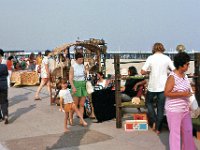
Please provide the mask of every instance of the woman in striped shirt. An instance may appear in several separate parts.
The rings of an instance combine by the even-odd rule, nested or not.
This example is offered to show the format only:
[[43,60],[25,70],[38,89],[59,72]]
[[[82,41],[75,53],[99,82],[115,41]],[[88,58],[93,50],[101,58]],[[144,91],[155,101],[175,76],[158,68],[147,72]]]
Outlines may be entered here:
[[184,52],[179,52],[181,53],[176,54],[174,58],[174,65],[176,69],[170,73],[166,83],[165,90],[164,95],[165,93],[166,99],[165,107],[167,118],[168,124],[170,132],[169,141],[170,146],[170,150],[180,150],[182,146],[182,150],[194,150],[196,149],[193,138],[192,129],[192,125],[191,118],[189,112],[189,97],[192,95],[191,90],[190,83],[186,74],[184,73],[188,70],[190,58],[188,54]]

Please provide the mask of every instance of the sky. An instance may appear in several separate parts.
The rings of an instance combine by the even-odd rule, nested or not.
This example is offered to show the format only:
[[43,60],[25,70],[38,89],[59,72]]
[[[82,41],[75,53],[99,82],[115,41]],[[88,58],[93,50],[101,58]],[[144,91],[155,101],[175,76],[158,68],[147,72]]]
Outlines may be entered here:
[[151,51],[152,47],[155,42],[159,42],[163,43],[167,51],[175,50],[176,46],[179,44],[184,44],[187,50],[191,50],[200,51],[200,0],[0,0],[0,48],[7,50],[13,49],[30,50],[41,50],[52,49],[64,43],[68,43],[75,42],[77,39],[82,40],[87,40],[90,38],[104,39],[108,47],[108,51],[128,52],[141,51]]

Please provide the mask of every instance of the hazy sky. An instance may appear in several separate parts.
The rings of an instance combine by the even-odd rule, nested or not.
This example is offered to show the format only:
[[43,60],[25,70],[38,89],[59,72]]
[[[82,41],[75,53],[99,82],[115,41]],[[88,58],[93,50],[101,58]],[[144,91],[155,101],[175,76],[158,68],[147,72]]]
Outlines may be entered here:
[[53,48],[64,43],[72,42],[76,41],[78,37],[82,40],[86,40],[90,38],[102,38],[107,42],[108,50],[111,51],[125,51],[129,52],[138,50],[147,51],[151,50],[152,46],[155,42],[162,42],[168,50],[176,47],[177,44],[183,43],[188,50],[194,49],[200,51],[200,0],[69,0],[0,0],[0,48],[7,49],[16,49],[35,50],[40,49],[44,50]]

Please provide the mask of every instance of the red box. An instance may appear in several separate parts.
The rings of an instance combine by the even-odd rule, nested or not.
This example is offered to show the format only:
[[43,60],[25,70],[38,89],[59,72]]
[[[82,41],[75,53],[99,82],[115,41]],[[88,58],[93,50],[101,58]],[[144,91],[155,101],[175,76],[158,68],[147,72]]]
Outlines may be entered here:
[[136,113],[138,114],[133,114],[133,120],[147,120],[147,116],[146,113]]

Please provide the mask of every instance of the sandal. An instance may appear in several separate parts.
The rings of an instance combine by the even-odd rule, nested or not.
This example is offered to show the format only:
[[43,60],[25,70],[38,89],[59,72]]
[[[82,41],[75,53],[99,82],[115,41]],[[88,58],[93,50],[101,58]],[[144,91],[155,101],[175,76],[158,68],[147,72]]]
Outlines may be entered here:
[[56,105],[56,103],[52,102],[50,104],[51,106]]
[[5,120],[4,124],[8,124],[9,123],[7,118],[6,120],[5,118]]
[[34,101],[35,100],[41,100],[41,98],[39,97],[35,97]]
[[8,124],[8,117],[6,115],[4,118],[5,121],[4,124]]

